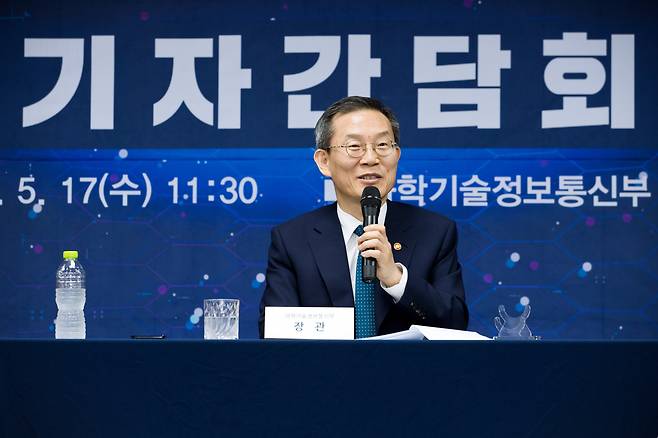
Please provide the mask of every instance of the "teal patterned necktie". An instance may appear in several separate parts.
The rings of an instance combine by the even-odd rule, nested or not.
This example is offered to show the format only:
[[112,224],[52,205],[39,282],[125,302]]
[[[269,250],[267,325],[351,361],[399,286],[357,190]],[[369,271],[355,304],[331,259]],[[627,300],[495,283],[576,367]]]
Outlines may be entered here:
[[[362,257],[359,251],[357,262],[355,285],[355,334],[357,339],[376,335],[375,320],[375,307],[374,302],[375,284],[362,282]],[[364,232],[363,228],[360,224],[353,233],[360,237]]]

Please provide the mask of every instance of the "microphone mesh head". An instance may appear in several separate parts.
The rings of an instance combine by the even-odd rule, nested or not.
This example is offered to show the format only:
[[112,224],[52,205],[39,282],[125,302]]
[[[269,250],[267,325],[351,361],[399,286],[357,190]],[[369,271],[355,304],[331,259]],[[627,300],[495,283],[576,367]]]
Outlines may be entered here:
[[368,186],[364,188],[362,193],[361,202],[362,205],[377,205],[381,203],[381,197],[380,192],[378,188],[374,186]]

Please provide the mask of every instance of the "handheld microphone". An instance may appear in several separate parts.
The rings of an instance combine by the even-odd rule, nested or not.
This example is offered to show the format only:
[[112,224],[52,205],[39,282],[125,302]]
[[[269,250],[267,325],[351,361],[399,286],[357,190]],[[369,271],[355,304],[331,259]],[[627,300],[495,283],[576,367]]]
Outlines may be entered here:
[[[371,186],[366,186],[363,191],[360,203],[363,217],[363,226],[365,227],[372,224],[377,224],[381,205],[381,196],[377,187]],[[373,258],[362,258],[362,280],[366,283],[372,283],[376,278],[376,260]]]

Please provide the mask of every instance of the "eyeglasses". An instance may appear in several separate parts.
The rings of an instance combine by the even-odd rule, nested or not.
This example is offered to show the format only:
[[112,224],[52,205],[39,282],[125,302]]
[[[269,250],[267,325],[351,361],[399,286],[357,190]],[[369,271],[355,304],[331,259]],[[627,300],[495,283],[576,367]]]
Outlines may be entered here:
[[366,154],[367,146],[371,145],[374,152],[380,157],[385,157],[390,155],[393,151],[400,146],[397,143],[384,141],[383,142],[373,143],[365,143],[351,142],[343,145],[331,146],[327,149],[344,149],[348,156],[355,158],[361,158]]

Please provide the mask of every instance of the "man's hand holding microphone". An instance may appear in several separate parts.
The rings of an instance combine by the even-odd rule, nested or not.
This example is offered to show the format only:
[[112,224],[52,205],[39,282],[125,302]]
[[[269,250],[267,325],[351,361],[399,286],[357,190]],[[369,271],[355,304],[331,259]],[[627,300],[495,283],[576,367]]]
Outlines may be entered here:
[[396,265],[393,256],[391,244],[388,240],[384,224],[377,224],[381,203],[381,196],[377,187],[369,186],[363,190],[361,199],[364,233],[357,240],[357,245],[363,259],[362,273],[364,282],[372,282],[377,277],[384,287],[390,287],[399,283],[402,276],[402,269]]

